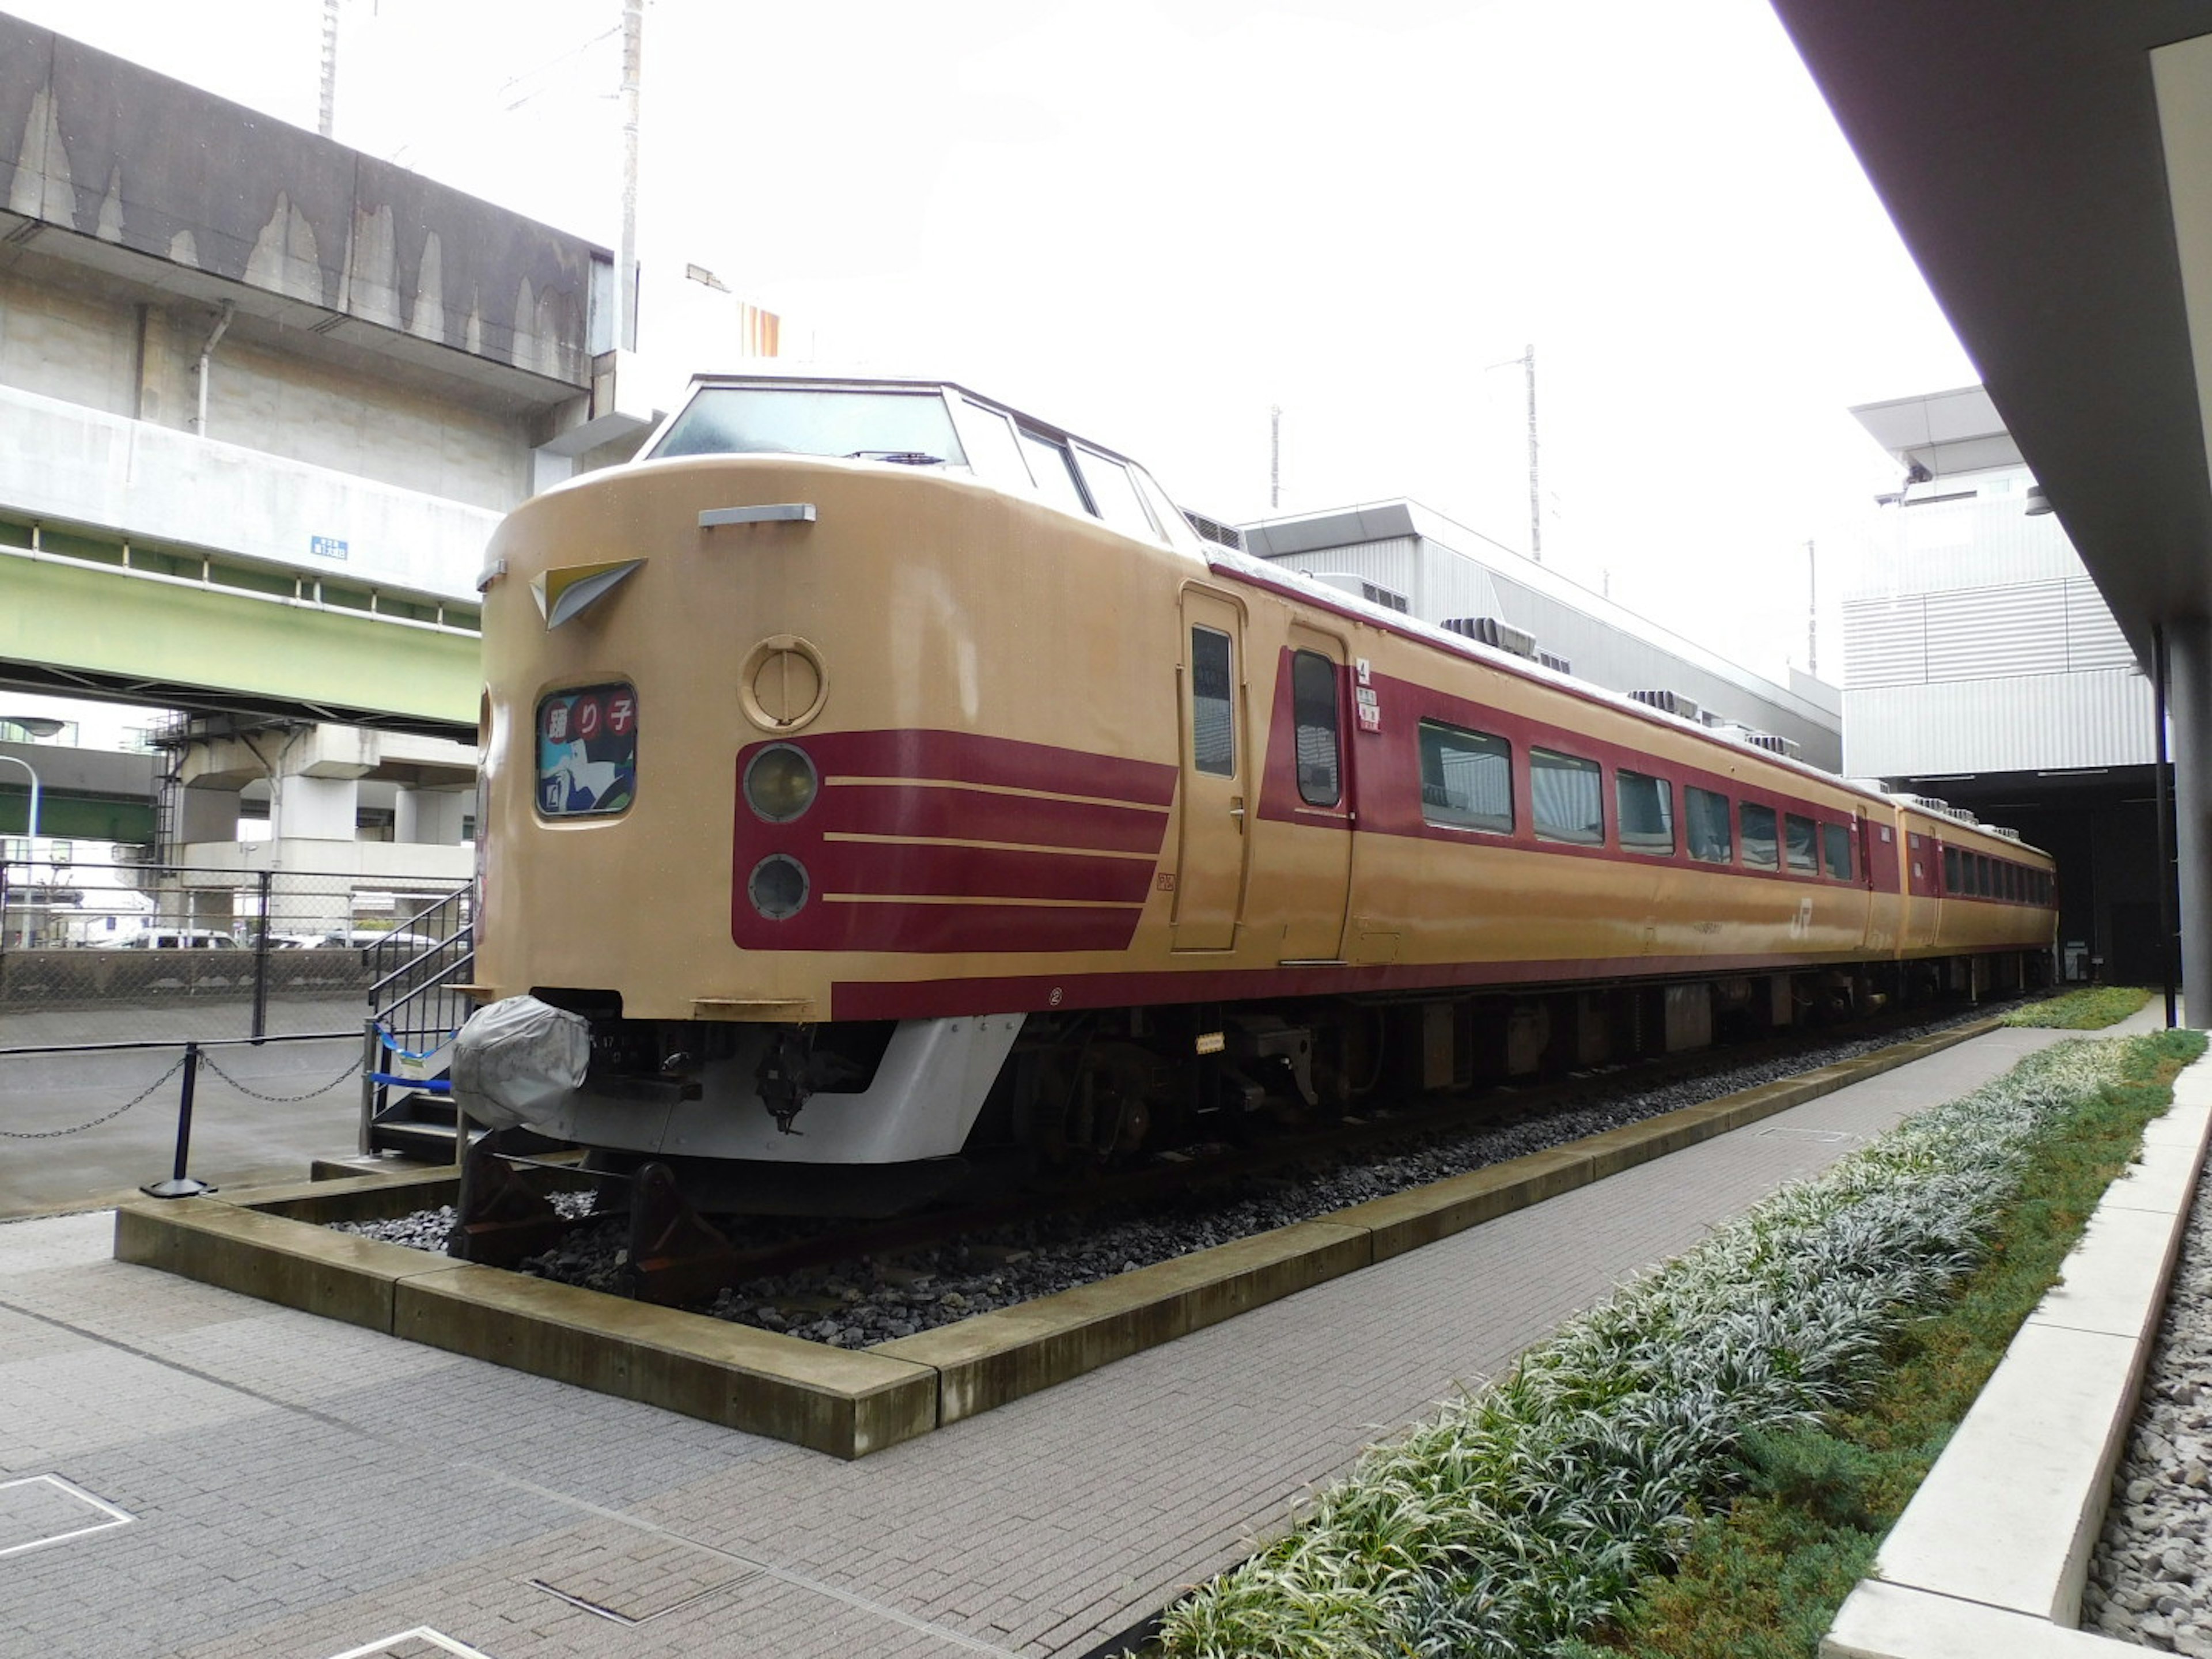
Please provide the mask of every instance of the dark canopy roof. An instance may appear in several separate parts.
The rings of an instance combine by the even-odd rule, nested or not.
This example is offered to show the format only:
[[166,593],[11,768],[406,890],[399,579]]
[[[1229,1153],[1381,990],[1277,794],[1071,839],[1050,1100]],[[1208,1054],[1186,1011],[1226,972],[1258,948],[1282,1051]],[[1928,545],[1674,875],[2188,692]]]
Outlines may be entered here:
[[2212,614],[2212,494],[2189,310],[2212,342],[2212,144],[2168,142],[2209,132],[2189,123],[2212,107],[2211,0],[1772,0],[1778,13],[2081,556],[2139,653],[2146,653],[2153,623]]

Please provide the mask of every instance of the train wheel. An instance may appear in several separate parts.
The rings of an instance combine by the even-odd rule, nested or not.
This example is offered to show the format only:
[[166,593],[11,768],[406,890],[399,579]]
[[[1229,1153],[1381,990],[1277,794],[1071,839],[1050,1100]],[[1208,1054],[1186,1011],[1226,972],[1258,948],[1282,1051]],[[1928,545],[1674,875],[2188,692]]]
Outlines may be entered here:
[[1046,1069],[1024,1124],[1025,1139],[1048,1162],[1101,1164],[1136,1152],[1144,1146],[1152,1125],[1148,1097],[1152,1067],[1151,1055],[1134,1044],[1108,1041],[1091,1042],[1073,1054],[1056,1056]]

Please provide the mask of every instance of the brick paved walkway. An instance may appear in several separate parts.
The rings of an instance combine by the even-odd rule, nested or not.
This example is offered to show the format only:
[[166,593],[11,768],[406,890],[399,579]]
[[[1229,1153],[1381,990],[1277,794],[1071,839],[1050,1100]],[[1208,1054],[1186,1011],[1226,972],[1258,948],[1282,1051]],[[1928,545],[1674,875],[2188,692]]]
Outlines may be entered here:
[[[850,1465],[111,1261],[106,1212],[0,1224],[0,1656],[327,1659],[421,1627],[443,1635],[369,1650],[410,1658],[471,1650],[496,1659],[570,1656],[1083,1654],[1277,1528],[1306,1491],[1458,1383],[1475,1382],[1636,1268],[1677,1253],[1784,1180],[1821,1167],[1867,1133],[1991,1078],[2056,1034],[2004,1030]],[[134,1517],[69,1537],[112,1518],[33,1478],[56,1474]]]

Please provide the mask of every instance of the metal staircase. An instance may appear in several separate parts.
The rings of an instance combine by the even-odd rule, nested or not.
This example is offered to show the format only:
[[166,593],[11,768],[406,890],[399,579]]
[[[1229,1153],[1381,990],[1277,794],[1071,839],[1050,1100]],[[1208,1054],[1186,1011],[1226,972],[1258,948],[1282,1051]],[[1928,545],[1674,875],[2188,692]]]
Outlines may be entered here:
[[451,1042],[471,1011],[471,1003],[453,988],[467,982],[473,965],[474,889],[471,884],[396,924],[390,939],[364,948],[371,974],[364,1036],[360,1152],[366,1156],[387,1152],[445,1164],[454,1162],[455,1115],[450,1097],[449,1064]]

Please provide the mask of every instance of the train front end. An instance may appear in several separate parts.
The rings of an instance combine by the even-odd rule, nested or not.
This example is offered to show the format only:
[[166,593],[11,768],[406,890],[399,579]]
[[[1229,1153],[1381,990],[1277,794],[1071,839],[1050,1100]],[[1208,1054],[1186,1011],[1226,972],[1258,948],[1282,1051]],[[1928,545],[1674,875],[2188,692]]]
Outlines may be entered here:
[[[750,1207],[885,1208],[946,1182],[1025,1023],[1020,999],[990,988],[1007,970],[1118,964],[1143,921],[1175,786],[1173,760],[1139,761],[1146,731],[1173,730],[1172,708],[1114,691],[1146,652],[1111,532],[981,481],[966,457],[988,416],[1011,445],[1050,438],[936,385],[704,383],[641,461],[578,479],[526,503],[494,538],[486,593],[483,896],[477,976],[487,1002],[461,1040],[465,1051],[512,1026],[520,997],[549,1011],[518,1048],[467,1054],[462,1074],[512,1079],[488,1115],[592,1148],[610,1164],[668,1161],[702,1203]],[[549,1021],[567,1037],[532,1057]]]

